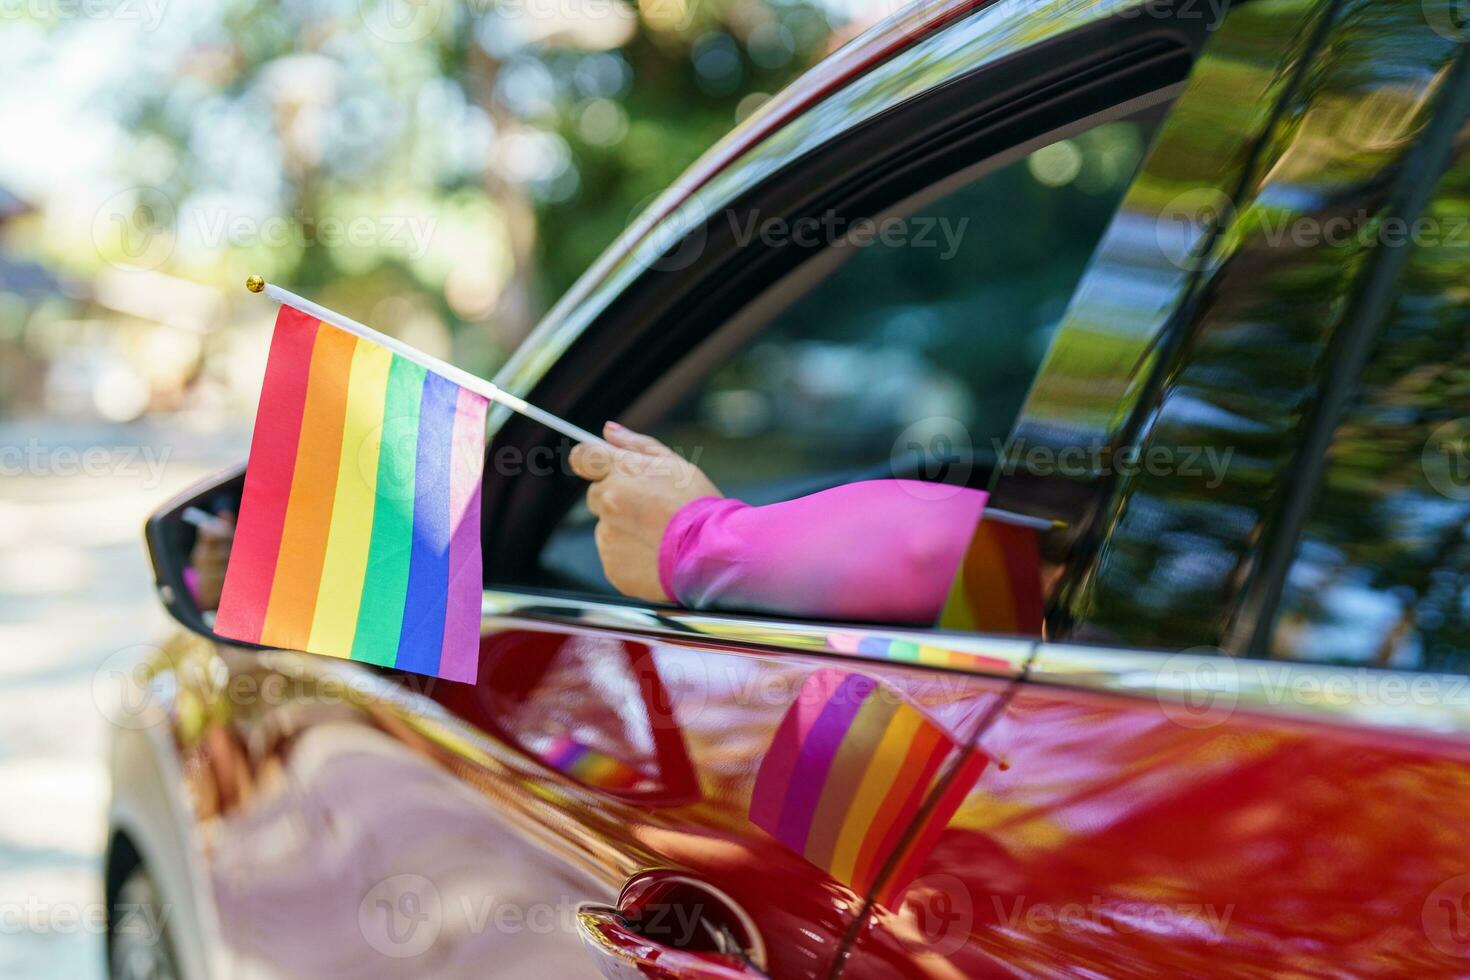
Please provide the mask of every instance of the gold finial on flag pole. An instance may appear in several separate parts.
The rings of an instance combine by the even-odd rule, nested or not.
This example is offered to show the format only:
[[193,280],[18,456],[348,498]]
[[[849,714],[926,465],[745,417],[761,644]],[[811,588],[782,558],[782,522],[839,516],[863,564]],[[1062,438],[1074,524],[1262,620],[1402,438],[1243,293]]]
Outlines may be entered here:
[[262,276],[257,274],[248,276],[245,282],[246,288],[253,293],[260,293],[264,291],[266,284]]

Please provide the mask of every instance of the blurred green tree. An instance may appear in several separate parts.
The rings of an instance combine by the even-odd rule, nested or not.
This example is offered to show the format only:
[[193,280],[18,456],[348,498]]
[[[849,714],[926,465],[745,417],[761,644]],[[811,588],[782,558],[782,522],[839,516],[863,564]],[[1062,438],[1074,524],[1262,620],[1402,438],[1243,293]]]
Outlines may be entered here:
[[696,6],[665,0],[637,7],[620,0],[331,0],[280,4],[232,0],[170,4],[156,24],[76,19],[30,24],[58,63],[106,48],[76,100],[117,139],[103,169],[112,193],[88,228],[49,229],[43,248],[54,263],[82,281],[136,267],[233,290],[244,273],[257,271],[479,371],[491,371],[545,309],[653,197],[742,116],[814,60],[829,43],[835,16],[809,0],[715,0]]

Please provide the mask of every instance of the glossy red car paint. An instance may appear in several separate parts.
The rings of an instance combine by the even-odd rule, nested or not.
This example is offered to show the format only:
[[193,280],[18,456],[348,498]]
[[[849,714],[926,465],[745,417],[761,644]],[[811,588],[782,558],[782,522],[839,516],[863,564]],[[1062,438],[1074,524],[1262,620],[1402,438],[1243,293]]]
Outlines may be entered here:
[[1470,833],[1460,815],[1469,801],[1470,749],[1459,739],[1355,731],[1344,725],[1293,722],[1220,705],[1192,707],[1070,691],[1025,690],[1013,699],[979,745],[1003,764],[988,768],[929,856],[902,910],[882,909],[854,959],[888,961],[887,976],[1174,976],[1265,975],[1402,977],[1461,975],[1470,946],[1464,918],[1470,891],[1464,856]]

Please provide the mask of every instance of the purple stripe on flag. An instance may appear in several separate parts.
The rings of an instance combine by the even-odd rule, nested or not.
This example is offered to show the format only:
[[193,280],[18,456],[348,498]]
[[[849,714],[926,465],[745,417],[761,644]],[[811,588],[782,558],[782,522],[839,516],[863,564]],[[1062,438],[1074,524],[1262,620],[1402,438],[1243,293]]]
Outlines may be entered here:
[[862,675],[854,674],[846,678],[823,710],[802,746],[782,811],[777,839],[799,853],[804,853],[810,826],[827,779],[832,762],[860,707],[875,686],[875,681]]
[[459,387],[431,371],[426,373],[420,406],[415,468],[415,497],[413,505],[413,537],[405,606],[395,663],[397,669],[437,676],[443,642],[450,559],[451,458]]
[[451,531],[447,606],[443,627],[442,654],[437,675],[448,680],[473,683],[477,680],[483,587],[483,573],[481,549],[481,489],[484,467],[487,402],[482,396],[460,388],[455,411],[450,472],[449,510]]
[[751,821],[774,836],[779,828],[783,804],[798,763],[801,748],[824,708],[831,700],[834,692],[851,673],[832,669],[821,669],[809,676],[798,692],[795,703],[788,709],[758,770],[749,810]]

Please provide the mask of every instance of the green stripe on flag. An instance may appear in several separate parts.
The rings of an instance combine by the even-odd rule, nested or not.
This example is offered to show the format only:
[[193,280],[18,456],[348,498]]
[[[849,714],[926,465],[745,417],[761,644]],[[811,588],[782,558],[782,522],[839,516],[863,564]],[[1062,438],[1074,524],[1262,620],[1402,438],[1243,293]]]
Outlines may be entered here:
[[412,550],[416,463],[420,405],[426,372],[423,367],[395,355],[389,375],[377,475],[375,508],[367,569],[352,650],[352,659],[390,668],[395,662],[404,612]]

